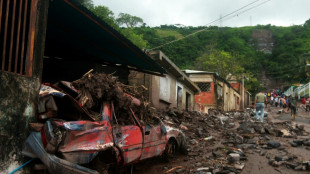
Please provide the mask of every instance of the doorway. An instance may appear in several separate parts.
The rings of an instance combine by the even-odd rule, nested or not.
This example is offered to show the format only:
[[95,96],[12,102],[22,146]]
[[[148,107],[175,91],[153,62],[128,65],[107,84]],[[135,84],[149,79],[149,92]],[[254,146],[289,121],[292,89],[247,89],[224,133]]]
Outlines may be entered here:
[[182,106],[182,88],[178,86],[177,89],[177,108],[183,107]]
[[191,106],[190,105],[191,95],[190,94],[186,92],[186,111],[188,111]]

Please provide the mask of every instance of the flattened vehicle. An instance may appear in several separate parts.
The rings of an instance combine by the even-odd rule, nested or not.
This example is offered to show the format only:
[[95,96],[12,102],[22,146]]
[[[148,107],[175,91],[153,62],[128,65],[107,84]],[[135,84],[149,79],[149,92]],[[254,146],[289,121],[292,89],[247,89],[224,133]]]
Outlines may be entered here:
[[[40,132],[32,132],[26,141],[23,150],[23,154],[30,157],[40,159],[51,173],[105,173],[120,166],[124,166],[135,163],[148,158],[159,156],[163,156],[168,157],[172,155],[178,150],[185,151],[185,136],[180,130],[164,125],[159,118],[153,116],[153,123],[142,125],[135,115],[134,111],[128,106],[127,110],[121,109],[116,109],[113,103],[108,101],[102,103],[98,110],[97,114],[91,114],[78,103],[69,93],[77,95],[77,91],[70,87],[69,83],[62,82],[64,87],[62,88],[51,85],[42,85],[40,92],[39,119],[45,122]],[[140,104],[139,100],[132,97],[132,102],[135,106]]]

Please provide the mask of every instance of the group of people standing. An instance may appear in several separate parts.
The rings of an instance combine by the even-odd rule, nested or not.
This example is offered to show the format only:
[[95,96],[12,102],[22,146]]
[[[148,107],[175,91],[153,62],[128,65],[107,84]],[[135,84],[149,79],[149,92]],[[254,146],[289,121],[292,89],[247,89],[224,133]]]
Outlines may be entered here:
[[[275,93],[270,93],[264,94],[262,91],[255,96],[254,107],[255,110],[256,108],[256,118],[259,119],[258,111],[259,112],[260,111],[261,112],[260,121],[263,122],[264,115],[264,111],[265,105],[267,109],[268,102],[271,106],[275,105],[275,107],[279,107],[284,109],[287,108],[287,113],[290,109],[291,111],[291,116],[292,120],[295,120],[297,108],[297,103],[295,98],[290,96],[286,96],[282,95],[283,96],[278,95]],[[310,102],[310,98],[307,99],[307,101],[304,97],[301,102],[303,105],[303,102],[306,109],[306,111],[310,111],[310,107],[309,102]]]

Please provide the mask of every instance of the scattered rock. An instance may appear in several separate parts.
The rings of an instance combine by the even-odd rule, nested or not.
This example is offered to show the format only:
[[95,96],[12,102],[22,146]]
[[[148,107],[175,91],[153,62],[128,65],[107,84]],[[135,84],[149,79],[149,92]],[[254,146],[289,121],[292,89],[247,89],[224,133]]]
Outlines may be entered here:
[[208,167],[203,167],[196,169],[196,171],[209,171],[210,168]]
[[271,141],[273,140],[267,142],[267,146],[272,148],[276,148],[280,147],[281,144],[279,142],[275,141]]
[[244,167],[245,166],[244,163],[240,163],[242,164],[234,164],[235,169],[240,170],[242,170]]
[[228,157],[228,161],[231,163],[239,162],[240,160],[240,154],[236,153],[230,153]]
[[303,140],[299,140],[295,139],[294,141],[293,139],[293,143],[297,144],[299,146],[303,144]]

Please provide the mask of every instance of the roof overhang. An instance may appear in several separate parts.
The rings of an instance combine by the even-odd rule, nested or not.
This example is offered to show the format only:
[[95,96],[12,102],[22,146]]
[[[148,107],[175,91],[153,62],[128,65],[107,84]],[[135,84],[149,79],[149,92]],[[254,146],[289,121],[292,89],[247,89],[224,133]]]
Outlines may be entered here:
[[214,76],[215,79],[218,79],[223,82],[227,84],[227,86],[229,86],[231,88],[240,95],[239,91],[234,88],[227,80],[219,76],[218,73],[214,72],[201,71],[197,70],[184,70],[185,73],[189,75],[192,74],[206,75],[210,75],[210,74]]
[[196,94],[200,92],[200,90],[198,86],[189,79],[190,78],[176,66],[164,53],[158,50],[155,50],[150,52],[152,58],[163,67],[164,67],[166,71],[173,75],[178,81],[183,83],[184,84]]
[[91,61],[100,64],[116,65],[121,66],[151,74],[160,75],[166,73],[164,69],[130,41],[117,31],[84,7],[75,2],[77,0],[57,0],[53,1],[50,1],[49,5],[48,20],[46,36],[45,56],[82,61]]

